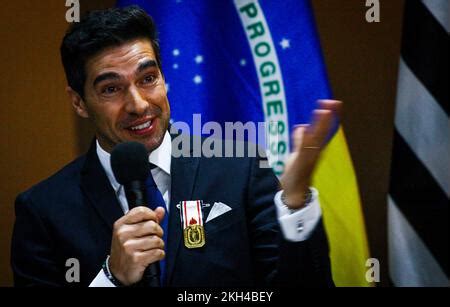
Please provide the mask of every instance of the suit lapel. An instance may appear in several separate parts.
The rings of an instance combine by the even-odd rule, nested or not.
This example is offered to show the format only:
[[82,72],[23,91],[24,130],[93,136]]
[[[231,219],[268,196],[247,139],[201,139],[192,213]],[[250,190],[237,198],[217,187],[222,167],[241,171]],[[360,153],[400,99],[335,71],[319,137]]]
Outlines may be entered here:
[[81,187],[86,197],[95,209],[103,221],[112,231],[114,222],[124,214],[116,197],[113,189],[99,160],[96,150],[96,143],[94,139],[86,156],[85,163],[82,170],[81,177]]
[[[176,207],[182,200],[191,200],[192,196],[199,163],[199,158],[192,158],[192,145],[191,147],[190,157],[184,157],[174,158],[172,155],[171,166],[171,191],[169,217],[166,265],[167,276],[166,280],[169,285],[172,277],[176,259],[182,238],[182,229],[180,219],[180,210]],[[109,228],[112,232],[114,222],[124,215],[114,191],[99,160],[96,151],[96,144],[94,140],[86,156],[86,160],[81,173],[81,187],[86,197],[95,209],[103,221]],[[173,138],[178,135],[172,135]]]
[[[171,167],[171,195],[169,217],[168,242],[166,263],[167,273],[166,282],[170,284],[174,269],[176,259],[183,235],[180,217],[180,209],[176,207],[182,200],[191,200],[192,196],[199,163],[199,158],[192,158],[192,149],[190,153],[191,157],[182,157],[174,158],[172,154]],[[177,136],[172,135],[172,139]]]

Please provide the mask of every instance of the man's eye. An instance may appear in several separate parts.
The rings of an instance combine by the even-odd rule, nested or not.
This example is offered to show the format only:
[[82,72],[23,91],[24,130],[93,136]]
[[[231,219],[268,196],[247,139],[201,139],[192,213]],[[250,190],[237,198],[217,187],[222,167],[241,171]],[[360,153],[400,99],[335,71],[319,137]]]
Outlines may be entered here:
[[105,88],[102,91],[103,94],[112,94],[118,91],[118,88],[115,86],[109,86]]
[[155,82],[157,78],[154,76],[152,75],[148,75],[150,76],[147,76],[143,79],[142,83],[145,84],[151,84]]

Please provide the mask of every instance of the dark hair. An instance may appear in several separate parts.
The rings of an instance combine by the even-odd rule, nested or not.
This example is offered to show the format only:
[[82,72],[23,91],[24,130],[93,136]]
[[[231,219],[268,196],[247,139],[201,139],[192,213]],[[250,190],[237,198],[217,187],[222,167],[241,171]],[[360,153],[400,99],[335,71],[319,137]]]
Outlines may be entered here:
[[120,45],[134,39],[145,38],[149,40],[153,48],[158,66],[161,70],[161,63],[159,46],[155,24],[151,17],[143,10],[137,6],[130,6],[123,8],[114,8],[98,11],[92,11],[82,18],[79,23],[73,23],[69,28],[63,39],[60,49],[61,56],[68,84],[74,90],[84,99],[84,86],[86,79],[85,65],[88,59],[108,47]]

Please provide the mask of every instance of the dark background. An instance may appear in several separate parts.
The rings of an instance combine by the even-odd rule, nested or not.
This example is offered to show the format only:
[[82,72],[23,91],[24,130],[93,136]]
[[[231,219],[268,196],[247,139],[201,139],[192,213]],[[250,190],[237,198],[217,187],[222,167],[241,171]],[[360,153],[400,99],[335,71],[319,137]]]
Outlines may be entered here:
[[[1,188],[0,197],[0,286],[12,286],[12,275],[9,263],[10,257],[10,241],[14,219],[14,199],[17,194],[53,173],[85,150],[92,135],[92,128],[84,122],[76,118],[64,91],[65,81],[59,57],[59,45],[67,26],[65,0],[49,0],[43,1],[4,1],[0,13],[0,28],[2,47],[0,51],[0,99],[2,106],[0,114],[2,147],[0,153]],[[364,0],[312,0],[318,28],[332,86],[335,96],[345,102],[343,124],[358,180],[370,246],[371,256],[379,259],[381,266],[381,286],[389,286],[387,267],[387,230],[386,199],[389,176],[397,73],[399,61],[403,0],[381,0],[381,23],[367,23],[365,19],[366,9]],[[80,0],[82,11],[110,7],[115,4],[115,0]]]

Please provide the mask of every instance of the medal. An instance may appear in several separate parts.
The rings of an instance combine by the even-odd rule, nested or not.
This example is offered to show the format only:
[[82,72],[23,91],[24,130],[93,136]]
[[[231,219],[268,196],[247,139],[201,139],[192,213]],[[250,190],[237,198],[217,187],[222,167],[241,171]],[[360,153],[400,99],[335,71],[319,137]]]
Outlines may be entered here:
[[205,245],[205,235],[203,223],[202,208],[202,200],[197,200],[193,201],[181,201],[181,217],[183,228],[184,243],[187,248],[199,248]]

